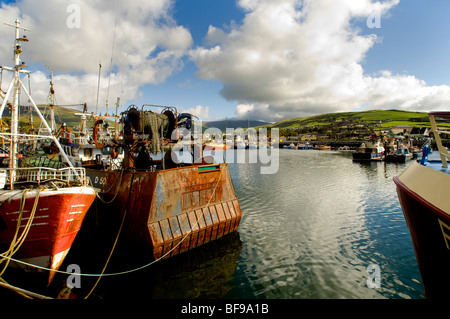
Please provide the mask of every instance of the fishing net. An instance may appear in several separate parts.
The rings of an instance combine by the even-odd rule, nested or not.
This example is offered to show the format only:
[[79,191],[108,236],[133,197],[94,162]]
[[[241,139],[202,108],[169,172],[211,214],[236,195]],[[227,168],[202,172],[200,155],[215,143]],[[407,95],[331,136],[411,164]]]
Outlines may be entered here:
[[159,154],[163,151],[161,147],[161,128],[164,132],[167,128],[169,123],[168,117],[166,115],[157,113],[150,111],[144,111],[142,115],[143,117],[143,123],[144,125],[143,130],[145,134],[149,134],[151,137],[151,144],[150,149],[151,153],[155,154]]

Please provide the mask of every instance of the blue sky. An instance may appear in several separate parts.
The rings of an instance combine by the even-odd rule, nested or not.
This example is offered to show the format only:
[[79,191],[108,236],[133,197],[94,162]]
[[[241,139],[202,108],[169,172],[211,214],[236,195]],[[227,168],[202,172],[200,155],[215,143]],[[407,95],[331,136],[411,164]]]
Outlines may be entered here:
[[[100,107],[104,111],[106,99],[111,107],[119,95],[122,109],[131,104],[141,105],[145,103],[176,106],[182,111],[191,111],[204,120],[238,117],[271,121],[323,113],[364,109],[447,110],[450,100],[450,44],[448,33],[450,29],[450,2],[445,0],[304,0],[186,0],[118,1],[118,12],[113,1],[100,0],[94,3],[86,0],[61,1],[53,0],[38,1],[22,0],[3,2],[0,9],[0,19],[11,22],[18,16],[24,25],[31,28],[29,48],[25,48],[24,56],[34,72],[31,84],[39,102],[45,99],[48,89],[49,66],[54,69],[58,102],[62,104],[87,102],[90,109],[94,108],[98,81],[98,63],[102,63]],[[4,40],[0,47],[1,64],[8,65],[10,58],[8,42]],[[370,16],[379,18],[381,28],[369,28],[366,20]],[[73,17],[81,19],[79,27],[69,27],[67,21]],[[5,26],[0,32],[0,36],[7,40],[11,33]],[[114,61],[113,74],[109,75],[111,55]],[[67,10],[71,4],[79,8],[78,12]]]
[[382,37],[382,42],[376,45],[368,51],[366,61],[364,65],[366,72],[370,73],[385,69],[390,70],[394,73],[405,73],[414,75],[432,85],[450,84],[450,38],[448,34],[450,27],[450,2],[443,0],[410,0],[402,1],[390,11],[390,16],[382,20],[381,29],[370,29]]

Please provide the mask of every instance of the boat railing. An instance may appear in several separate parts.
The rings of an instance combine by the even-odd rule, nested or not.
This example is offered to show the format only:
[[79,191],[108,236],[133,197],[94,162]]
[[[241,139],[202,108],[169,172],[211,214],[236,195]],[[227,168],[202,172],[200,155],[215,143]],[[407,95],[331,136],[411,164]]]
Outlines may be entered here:
[[429,113],[429,119],[431,124],[432,130],[436,144],[438,148],[438,152],[439,152],[443,168],[447,168],[448,166],[447,160],[449,160],[450,159],[450,155],[446,148],[443,146],[440,134],[443,134],[450,135],[450,131],[438,128],[437,125],[436,121],[436,117],[450,118],[450,113],[444,112],[437,112],[433,113]]
[[39,184],[50,181],[61,181],[69,183],[73,183],[75,182],[80,183],[84,186],[88,185],[88,181],[86,177],[85,169],[81,167],[69,168],[71,167],[57,169],[46,167],[32,167],[26,168],[5,168],[1,169],[0,173],[3,177],[6,184],[10,184],[12,180],[15,183],[35,183]]

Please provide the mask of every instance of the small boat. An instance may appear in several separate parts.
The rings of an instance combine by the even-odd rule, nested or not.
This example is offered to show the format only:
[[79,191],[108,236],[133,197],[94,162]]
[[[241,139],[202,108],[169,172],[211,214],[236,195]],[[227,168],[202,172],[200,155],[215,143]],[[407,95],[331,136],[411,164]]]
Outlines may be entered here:
[[308,150],[312,149],[312,145],[308,142],[304,143],[298,144],[298,146],[297,146],[299,150]]
[[236,143],[235,148],[238,149],[246,149],[247,147],[246,143],[244,141],[240,140],[238,141],[236,141]]
[[386,162],[402,163],[406,163],[408,161],[412,159],[412,154],[408,146],[402,144],[397,147],[396,151],[392,153],[388,153],[385,158]]
[[372,137],[369,141],[362,143],[358,150],[352,154],[353,161],[381,161],[384,159],[384,155],[385,149],[382,144],[380,140],[376,139],[376,137]]
[[231,144],[215,142],[209,142],[211,143],[205,144],[204,149],[205,150],[224,150],[229,149],[231,148]]
[[[0,169],[0,253],[0,264],[4,267],[17,267],[32,271],[49,271],[48,280],[49,284],[67,255],[88,211],[96,196],[95,190],[89,186],[84,169],[79,167],[75,168],[70,162],[57,139],[27,90],[20,79],[21,74],[28,74],[25,64],[20,62],[21,43],[29,41],[25,36],[21,38],[19,34],[19,30],[27,30],[21,27],[17,19],[14,25],[9,25],[15,27],[14,68],[0,67],[4,70],[13,71],[14,75],[6,93],[0,90],[3,101],[0,108],[0,119],[2,118],[8,99],[12,96],[11,111],[10,132],[0,132],[0,140],[8,142],[9,148],[6,156],[4,149]],[[65,167],[57,168],[33,165],[19,153],[21,149],[25,149],[39,139],[51,140],[54,147],[59,150],[59,155],[65,163]],[[45,131],[36,135],[23,133],[19,131],[20,92],[24,93],[45,127]]]
[[331,150],[331,146],[327,145],[319,145],[318,148],[318,150]]
[[412,146],[410,150],[412,154],[412,158],[414,159],[418,159],[421,158],[422,154],[422,150],[418,147],[416,146]]
[[429,145],[425,145],[421,160],[415,161],[402,173],[394,178],[399,200],[409,229],[424,287],[426,297],[433,299],[450,298],[450,276],[448,276],[448,269],[450,265],[450,197],[448,193],[450,186],[450,171],[449,164],[450,154],[442,144],[440,134],[449,134],[449,132],[439,130],[436,123],[436,118],[450,119],[450,112],[431,112],[429,117],[437,149],[432,151]]
[[268,142],[260,142],[258,145],[258,149],[266,149],[268,148],[267,143]]
[[351,151],[351,148],[349,146],[345,145],[343,146],[341,146],[336,149],[339,151]]

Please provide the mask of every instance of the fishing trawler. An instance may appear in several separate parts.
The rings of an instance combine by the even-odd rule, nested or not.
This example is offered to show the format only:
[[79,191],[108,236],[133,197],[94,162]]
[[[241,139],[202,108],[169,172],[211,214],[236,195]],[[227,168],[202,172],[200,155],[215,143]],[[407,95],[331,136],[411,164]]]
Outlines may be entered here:
[[447,193],[450,188],[450,170],[448,164],[450,154],[443,145],[440,134],[450,134],[450,132],[438,129],[436,118],[450,119],[450,112],[431,112],[429,117],[437,149],[432,151],[429,144],[424,146],[422,159],[412,164],[401,174],[394,178],[400,203],[411,235],[418,265],[424,285],[426,297],[434,299],[449,298],[450,277],[448,275],[448,268],[450,264],[450,198]]
[[[105,116],[96,115],[82,112],[74,115],[81,115],[80,130],[69,132],[63,123],[58,132],[58,138],[71,163],[76,167],[81,167],[97,169],[120,169],[124,154],[123,148],[119,146],[117,135],[117,127],[110,129],[108,121]],[[88,132],[86,123],[88,117],[95,120],[92,132]]]
[[408,161],[412,159],[412,153],[411,153],[409,145],[405,145],[401,144],[400,145],[399,144],[394,152],[388,152],[386,155],[386,159],[385,157],[386,162],[402,163],[406,163]]
[[212,156],[203,156],[203,147],[201,138],[194,138],[198,133],[192,134],[190,125],[182,127],[178,119],[176,107],[162,107],[162,113],[154,112],[148,108],[161,108],[161,106],[144,105],[139,109],[133,104],[122,115],[124,146],[125,153],[121,169],[95,169],[86,167],[87,175],[91,177],[93,185],[99,191],[98,211],[104,213],[103,221],[108,221],[114,216],[116,220],[123,220],[122,232],[120,236],[133,245],[150,251],[155,259],[167,258],[200,246],[237,230],[242,215],[232,181],[227,163],[214,164]]
[[[58,140],[52,133],[51,129],[20,78],[21,74],[31,74],[25,70],[26,64],[19,59],[22,51],[22,42],[28,42],[27,36],[20,37],[20,30],[30,31],[20,26],[20,22],[16,20],[14,25],[7,24],[15,28],[14,67],[10,68],[2,66],[3,70],[11,71],[14,75],[6,92],[0,90],[3,101],[0,108],[0,119],[5,119],[4,110],[8,107],[11,114],[9,119],[10,127],[10,132],[0,132],[0,139],[8,145],[7,155],[1,163],[0,176],[0,277],[7,267],[17,267],[32,271],[49,271],[48,282],[50,283],[68,253],[75,238],[83,222],[84,218],[96,195],[95,190],[89,186],[84,168],[73,166],[64,152]],[[28,146],[39,139],[50,140],[59,151],[59,156],[65,164],[63,168],[58,169],[42,166],[30,166],[20,152],[23,146]],[[19,104],[21,91],[25,93],[34,110],[38,115],[45,129],[37,135],[19,132],[19,113],[22,109]],[[12,104],[7,100],[12,97]]]
[[357,151],[352,154],[353,161],[380,161],[384,160],[385,156],[385,150],[381,142],[376,135],[372,135],[371,139],[361,144]]

